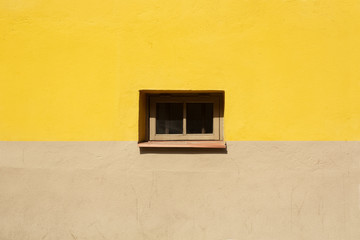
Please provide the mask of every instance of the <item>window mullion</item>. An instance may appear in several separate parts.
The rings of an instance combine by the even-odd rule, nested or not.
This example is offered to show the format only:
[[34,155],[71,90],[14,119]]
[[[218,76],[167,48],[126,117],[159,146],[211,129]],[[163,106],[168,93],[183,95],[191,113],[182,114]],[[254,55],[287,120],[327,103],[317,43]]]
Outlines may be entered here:
[[183,135],[186,135],[186,102],[183,102]]

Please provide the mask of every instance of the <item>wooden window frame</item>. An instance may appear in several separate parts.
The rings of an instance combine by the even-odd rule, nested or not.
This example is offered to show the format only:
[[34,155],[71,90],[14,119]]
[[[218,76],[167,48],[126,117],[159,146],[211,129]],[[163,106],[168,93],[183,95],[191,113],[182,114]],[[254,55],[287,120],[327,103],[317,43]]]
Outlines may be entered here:
[[[154,95],[149,95],[149,140],[152,141],[216,141],[223,140],[223,103],[221,94],[158,94]],[[183,134],[156,134],[156,103],[183,103]],[[186,134],[186,103],[213,103],[213,133],[195,134]]]

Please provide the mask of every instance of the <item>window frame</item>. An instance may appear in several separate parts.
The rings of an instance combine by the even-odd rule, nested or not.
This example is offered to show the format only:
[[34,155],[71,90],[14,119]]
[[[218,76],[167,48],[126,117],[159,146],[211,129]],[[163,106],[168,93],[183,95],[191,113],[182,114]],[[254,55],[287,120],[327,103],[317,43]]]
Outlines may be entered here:
[[[223,115],[222,94],[202,94],[155,94],[149,96],[149,140],[153,141],[217,141],[222,140],[223,136],[222,131]],[[156,134],[156,103],[183,103],[183,134]],[[213,133],[207,133],[186,134],[186,103],[213,103]]]

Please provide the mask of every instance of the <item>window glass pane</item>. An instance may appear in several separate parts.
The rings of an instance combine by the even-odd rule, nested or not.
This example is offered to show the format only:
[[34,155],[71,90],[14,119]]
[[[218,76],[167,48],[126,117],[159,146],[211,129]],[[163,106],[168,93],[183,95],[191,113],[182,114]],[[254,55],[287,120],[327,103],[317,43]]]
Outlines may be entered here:
[[183,132],[183,103],[157,103],[156,106],[156,134],[182,134]]
[[186,108],[186,133],[213,133],[213,103],[187,103]]

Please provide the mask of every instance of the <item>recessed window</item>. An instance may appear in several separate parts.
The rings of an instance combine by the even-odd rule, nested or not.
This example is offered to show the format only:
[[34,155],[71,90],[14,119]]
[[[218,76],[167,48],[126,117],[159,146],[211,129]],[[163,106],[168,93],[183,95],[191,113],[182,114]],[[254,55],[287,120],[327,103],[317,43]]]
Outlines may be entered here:
[[215,93],[182,94],[178,93],[174,93],[172,94],[149,94],[148,99],[149,103],[148,120],[149,140],[217,140],[222,140],[222,121],[223,107],[222,102],[223,94]]

